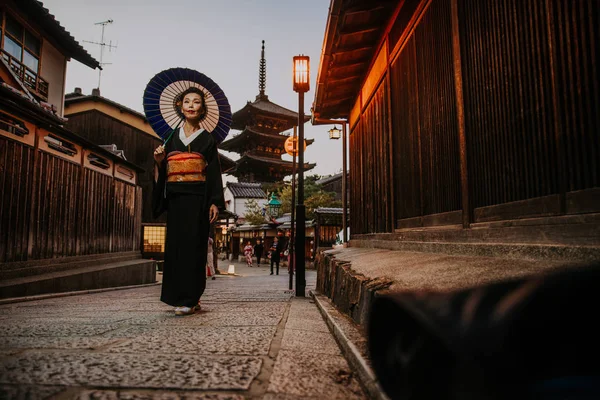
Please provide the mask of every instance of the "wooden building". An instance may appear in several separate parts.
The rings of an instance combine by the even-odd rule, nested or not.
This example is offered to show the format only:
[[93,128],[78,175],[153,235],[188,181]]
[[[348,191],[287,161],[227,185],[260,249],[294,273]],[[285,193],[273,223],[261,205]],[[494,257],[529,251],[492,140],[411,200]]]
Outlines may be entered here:
[[[25,0],[17,2],[0,1],[0,26],[2,38],[2,56],[0,60],[0,298],[56,291],[87,289],[102,286],[154,282],[153,263],[136,261],[140,256],[141,191],[137,176],[142,170],[134,164],[64,128],[63,107],[64,85],[67,60],[73,58],[93,68],[100,66],[38,1]],[[93,268],[92,264],[100,264],[109,257],[112,262],[121,261],[118,269],[104,264]],[[92,270],[80,271],[82,262]],[[62,276],[49,276],[60,271]],[[82,278],[88,272],[91,279]]]
[[[249,101],[244,107],[233,114],[232,129],[242,131],[220,145],[221,149],[240,154],[240,158],[235,161],[235,167],[227,172],[231,175],[236,176],[240,182],[277,182],[292,174],[293,163],[280,159],[285,152],[284,144],[290,135],[283,132],[298,125],[298,114],[290,110],[271,102],[266,94],[266,64],[263,40],[259,76],[259,93],[253,103]],[[316,164],[305,163],[305,171],[312,169]],[[305,141],[308,146],[314,141],[310,139]],[[306,121],[311,118],[307,116]]]
[[350,221],[352,238],[367,239],[376,233],[404,233],[425,227],[454,228],[439,236],[439,240],[525,242],[598,246],[600,201],[600,64],[600,3],[595,0],[568,1],[558,0],[471,1],[465,0],[376,0],[368,2],[332,0],[326,29],[314,100],[315,118],[348,120],[350,148]]
[[[151,198],[154,165],[153,152],[163,141],[152,129],[143,114],[102,96],[98,89],[93,89],[91,95],[84,95],[80,88],[75,88],[75,92],[65,95],[65,116],[68,120],[67,127],[78,134],[99,145],[114,145],[123,152],[128,160],[142,167],[144,171],[139,174],[139,184],[142,189],[142,222],[143,228],[142,237],[143,243],[142,250],[145,257],[163,258],[166,229],[166,213],[157,219],[152,217]],[[234,167],[234,162],[220,153],[221,166],[223,171]]]

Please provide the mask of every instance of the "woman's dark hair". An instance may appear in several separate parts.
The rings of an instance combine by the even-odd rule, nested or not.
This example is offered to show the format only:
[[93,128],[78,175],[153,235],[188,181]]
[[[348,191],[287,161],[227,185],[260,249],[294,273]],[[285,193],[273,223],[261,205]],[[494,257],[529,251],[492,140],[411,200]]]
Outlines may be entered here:
[[175,98],[175,109],[178,114],[181,118],[186,119],[182,111],[183,100],[187,94],[194,93],[199,95],[201,99],[202,105],[202,112],[200,116],[200,120],[203,120],[205,117],[207,112],[205,100],[205,93],[200,89],[196,87],[190,87],[183,92]]

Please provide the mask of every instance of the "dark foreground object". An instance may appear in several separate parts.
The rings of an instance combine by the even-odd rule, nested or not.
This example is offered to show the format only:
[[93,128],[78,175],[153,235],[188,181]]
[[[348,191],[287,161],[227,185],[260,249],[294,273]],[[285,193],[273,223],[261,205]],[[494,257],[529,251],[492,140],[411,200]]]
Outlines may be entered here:
[[368,324],[369,348],[375,372],[387,394],[393,399],[562,399],[577,400],[600,399],[600,339],[599,308],[600,264],[595,264],[544,276],[494,284],[451,293],[433,293],[429,292],[401,293],[377,298],[373,303]]

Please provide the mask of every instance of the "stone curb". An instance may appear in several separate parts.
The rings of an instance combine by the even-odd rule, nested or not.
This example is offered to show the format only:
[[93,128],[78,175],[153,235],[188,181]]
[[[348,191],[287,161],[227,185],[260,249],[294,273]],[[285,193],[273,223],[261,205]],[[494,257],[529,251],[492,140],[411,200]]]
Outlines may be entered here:
[[103,292],[112,291],[131,289],[149,287],[159,285],[162,283],[160,282],[155,282],[155,283],[139,285],[133,285],[117,287],[94,289],[79,291],[70,292],[52,293],[32,296],[18,297],[8,298],[4,299],[0,299],[0,305],[15,303],[32,301],[63,297],[91,294]]
[[377,400],[391,400],[381,388],[373,371],[354,343],[349,339],[344,330],[335,320],[334,316],[326,308],[332,308],[336,311],[333,305],[326,307],[325,302],[329,303],[328,299],[324,296],[315,291],[311,290],[310,295],[314,300],[319,310],[341,349],[346,359],[354,370],[357,371],[358,377],[369,398]]

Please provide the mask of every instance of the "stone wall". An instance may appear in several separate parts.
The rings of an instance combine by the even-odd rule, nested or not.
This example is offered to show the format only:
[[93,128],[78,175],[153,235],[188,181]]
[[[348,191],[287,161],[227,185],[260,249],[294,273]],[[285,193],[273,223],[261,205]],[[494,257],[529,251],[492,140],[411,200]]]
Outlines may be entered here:
[[393,282],[385,278],[378,278],[370,279],[361,274],[357,273],[353,271],[349,262],[337,260],[335,256],[336,251],[329,251],[325,252],[320,252],[315,259],[315,263],[317,270],[317,291],[331,299],[331,300],[340,311],[349,316],[358,324],[362,326],[366,325],[369,310],[372,302],[377,293],[387,291]]

